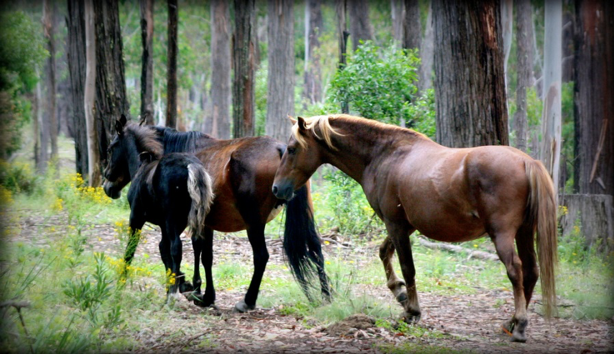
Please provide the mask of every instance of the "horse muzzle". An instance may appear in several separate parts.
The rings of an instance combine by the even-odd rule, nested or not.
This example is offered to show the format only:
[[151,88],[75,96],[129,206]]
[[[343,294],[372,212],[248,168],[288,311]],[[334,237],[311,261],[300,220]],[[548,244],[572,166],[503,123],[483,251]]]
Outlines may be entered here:
[[277,198],[281,200],[285,200],[287,201],[291,199],[294,195],[294,191],[291,185],[292,184],[286,183],[288,184],[274,184],[272,188],[272,192],[275,196]]
[[107,179],[103,184],[103,189],[106,195],[112,199],[116,199],[120,198],[121,194],[121,188],[117,188],[116,184],[108,181]]

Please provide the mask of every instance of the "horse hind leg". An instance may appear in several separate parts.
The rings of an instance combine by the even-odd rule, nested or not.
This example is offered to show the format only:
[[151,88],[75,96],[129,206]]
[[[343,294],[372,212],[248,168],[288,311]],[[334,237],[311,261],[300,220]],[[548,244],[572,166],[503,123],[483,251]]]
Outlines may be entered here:
[[503,326],[506,331],[512,333],[512,341],[519,342],[526,342],[525,330],[528,324],[528,319],[526,310],[527,306],[525,295],[523,275],[523,264],[514,247],[514,241],[516,234],[515,230],[507,232],[497,232],[492,236],[498,256],[506,268],[507,274],[513,286],[513,291],[515,310],[514,314],[511,320],[507,321]]
[[405,287],[405,282],[397,276],[392,264],[392,259],[395,251],[394,244],[390,237],[386,237],[379,249],[379,256],[383,264],[387,280],[387,286],[391,291],[399,303],[403,304],[407,299],[407,293]]
[[[403,306],[405,312],[404,316],[407,323],[414,323],[419,321],[421,317],[421,311],[419,305],[418,296],[415,281],[415,270],[409,235],[415,230],[405,220],[393,222],[389,220],[385,222],[389,237],[397,252],[401,269],[406,286],[405,299],[402,292],[397,295],[397,299]],[[393,272],[389,275],[392,277]]]
[[539,271],[537,263],[534,242],[534,234],[533,227],[529,225],[522,225],[518,231],[516,237],[516,242],[518,254],[522,263],[523,283],[525,300],[526,300],[527,309],[531,300],[533,292],[539,276]]

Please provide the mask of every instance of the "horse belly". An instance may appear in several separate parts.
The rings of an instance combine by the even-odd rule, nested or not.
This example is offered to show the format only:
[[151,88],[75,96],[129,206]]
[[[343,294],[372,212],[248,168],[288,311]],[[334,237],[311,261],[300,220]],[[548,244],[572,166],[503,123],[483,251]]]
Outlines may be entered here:
[[220,203],[215,201],[206,219],[206,226],[216,231],[225,232],[237,232],[246,229],[247,226],[243,218],[240,214],[237,208],[232,205],[228,205],[228,203]]
[[446,211],[441,209],[437,212],[424,213],[425,208],[416,213],[408,213],[407,217],[409,222],[419,231],[424,235],[435,240],[449,242],[461,242],[473,240],[482,237],[486,232],[483,222],[475,212],[468,211],[463,213]]

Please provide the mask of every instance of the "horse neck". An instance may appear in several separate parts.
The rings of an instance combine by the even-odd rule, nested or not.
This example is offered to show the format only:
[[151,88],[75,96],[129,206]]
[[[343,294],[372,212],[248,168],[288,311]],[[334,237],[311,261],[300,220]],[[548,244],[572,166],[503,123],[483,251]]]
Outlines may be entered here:
[[132,181],[135,177],[140,167],[139,154],[144,151],[139,151],[139,150],[134,138],[128,141],[127,156],[127,163],[130,177]]
[[389,156],[389,152],[397,147],[400,141],[405,145],[412,144],[421,140],[414,132],[391,129],[388,129],[384,126],[372,126],[351,121],[337,120],[332,122],[333,128],[342,134],[333,136],[333,145],[337,150],[326,148],[325,158],[326,162],[338,168],[360,183],[362,182],[364,172],[371,166],[376,166],[381,169],[383,159]]

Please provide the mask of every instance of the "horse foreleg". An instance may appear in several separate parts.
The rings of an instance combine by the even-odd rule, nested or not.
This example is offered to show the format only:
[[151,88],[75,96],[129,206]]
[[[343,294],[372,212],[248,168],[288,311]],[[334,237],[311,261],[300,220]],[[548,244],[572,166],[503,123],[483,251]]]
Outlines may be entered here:
[[[402,292],[397,296],[397,300],[403,305],[405,312],[405,320],[410,323],[419,321],[421,314],[415,282],[415,270],[409,235],[415,230],[404,220],[400,221],[387,221],[385,222],[389,237],[392,241],[397,252],[404,280],[405,280],[407,293],[405,300]],[[393,274],[393,271],[389,274]]]
[[235,305],[235,310],[242,312],[254,309],[255,307],[263,275],[269,258],[269,254],[265,244],[264,231],[265,224],[258,224],[256,225],[250,225],[250,227],[247,231],[249,240],[252,247],[254,260],[254,273],[246,294],[244,299]]
[[192,230],[191,241],[194,254],[194,272],[192,281],[194,289],[194,294],[201,294],[201,287],[202,281],[200,273],[200,263],[201,253],[203,248],[203,244],[204,240],[203,241],[202,235],[198,235],[194,234],[194,230]]
[[507,274],[513,286],[513,291],[515,307],[515,313],[511,320],[504,324],[505,330],[512,333],[512,341],[522,342],[526,342],[525,330],[528,323],[527,313],[526,311],[527,303],[524,295],[522,262],[519,257],[514,248],[514,240],[516,233],[514,230],[513,232],[495,232],[491,237],[495,245],[498,256],[506,268]]
[[379,255],[384,267],[385,272],[387,280],[387,286],[391,291],[397,300],[402,304],[407,300],[407,293],[405,289],[405,282],[399,278],[394,270],[392,263],[392,259],[395,250],[394,245],[390,237],[386,237],[379,249]]

